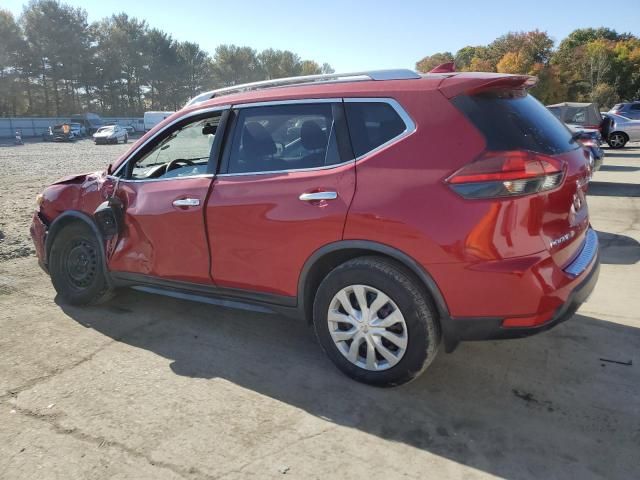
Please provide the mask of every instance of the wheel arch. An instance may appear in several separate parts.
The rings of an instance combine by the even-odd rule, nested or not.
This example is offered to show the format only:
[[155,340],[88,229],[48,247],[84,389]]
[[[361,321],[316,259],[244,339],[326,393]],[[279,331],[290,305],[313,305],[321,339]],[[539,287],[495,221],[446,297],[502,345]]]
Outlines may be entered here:
[[313,295],[323,278],[332,270],[339,265],[353,258],[375,255],[388,258],[403,266],[411,272],[423,286],[432,299],[437,310],[441,326],[444,328],[449,319],[449,311],[443,296],[431,275],[414,259],[396,248],[376,242],[363,240],[344,240],[329,244],[315,251],[305,263],[299,278],[297,303],[300,312],[308,322],[312,323]]
[[99,250],[100,254],[100,258],[108,283],[111,287],[112,283],[107,267],[106,256],[104,245],[105,245],[104,239],[92,217],[83,212],[75,210],[67,210],[62,213],[53,220],[48,229],[45,241],[45,258],[48,265],[51,248],[55,239],[59,232],[69,225],[76,223],[84,224],[92,231],[101,247]]

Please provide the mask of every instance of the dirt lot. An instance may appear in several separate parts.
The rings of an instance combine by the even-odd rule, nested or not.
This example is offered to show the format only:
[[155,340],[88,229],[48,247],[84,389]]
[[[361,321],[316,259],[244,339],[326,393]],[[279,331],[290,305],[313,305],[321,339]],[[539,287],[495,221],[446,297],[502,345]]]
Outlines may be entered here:
[[543,335],[523,340],[464,344],[452,355],[441,354],[423,377],[408,386],[386,390],[371,388],[350,381],[337,372],[321,352],[307,326],[277,316],[234,311],[127,291],[106,307],[72,308],[58,301],[46,275],[37,268],[27,230],[35,195],[48,182],[70,173],[95,170],[117,157],[127,146],[96,147],[87,141],[71,145],[34,143],[21,147],[0,147],[0,437],[0,479],[147,478],[391,478],[637,478],[640,446],[640,270],[640,147],[610,152],[591,186],[590,209],[601,240],[602,272],[595,293],[572,320]]

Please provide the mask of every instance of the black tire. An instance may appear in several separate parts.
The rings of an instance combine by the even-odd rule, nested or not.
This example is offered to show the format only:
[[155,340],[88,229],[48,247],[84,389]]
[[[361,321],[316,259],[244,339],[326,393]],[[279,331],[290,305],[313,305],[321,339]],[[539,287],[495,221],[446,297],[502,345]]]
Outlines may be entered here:
[[125,135],[123,142],[124,144],[128,143],[128,135]]
[[102,246],[90,228],[82,223],[76,222],[65,227],[55,236],[49,255],[49,271],[53,285],[58,294],[67,302],[74,305],[98,304],[108,301],[113,295],[113,289],[109,287],[100,252]]
[[629,140],[628,136],[623,132],[614,132],[609,135],[607,142],[611,149],[619,149],[624,148],[626,144]]
[[[353,259],[337,267],[328,274],[319,286],[313,305],[313,321],[316,335],[324,351],[341,371],[355,380],[372,385],[388,387],[404,384],[416,378],[426,369],[436,356],[440,342],[440,330],[435,309],[425,289],[411,273],[400,265],[383,257],[367,256]],[[385,370],[375,371],[363,368],[353,363],[342,354],[332,339],[327,318],[332,300],[339,291],[352,285],[365,285],[381,291],[395,303],[404,318],[407,330],[407,346],[404,354],[397,364]]]

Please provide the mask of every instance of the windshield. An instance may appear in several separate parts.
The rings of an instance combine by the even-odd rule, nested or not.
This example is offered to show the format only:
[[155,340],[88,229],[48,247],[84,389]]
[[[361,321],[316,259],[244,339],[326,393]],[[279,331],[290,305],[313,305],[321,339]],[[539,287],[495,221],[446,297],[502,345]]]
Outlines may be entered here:
[[105,126],[107,127],[103,127],[98,130],[98,133],[108,132],[112,132],[114,129],[114,127],[112,126]]

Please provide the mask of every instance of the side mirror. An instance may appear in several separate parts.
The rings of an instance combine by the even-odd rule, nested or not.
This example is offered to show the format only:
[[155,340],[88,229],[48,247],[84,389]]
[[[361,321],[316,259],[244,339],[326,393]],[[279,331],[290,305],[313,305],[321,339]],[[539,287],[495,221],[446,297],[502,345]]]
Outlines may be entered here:
[[205,135],[215,135],[215,134],[217,130],[217,125],[207,124],[202,128],[202,134]]
[[94,212],[93,217],[100,231],[105,239],[108,239],[119,234],[123,227],[124,213],[124,207],[121,201],[117,197],[112,197],[100,204]]

